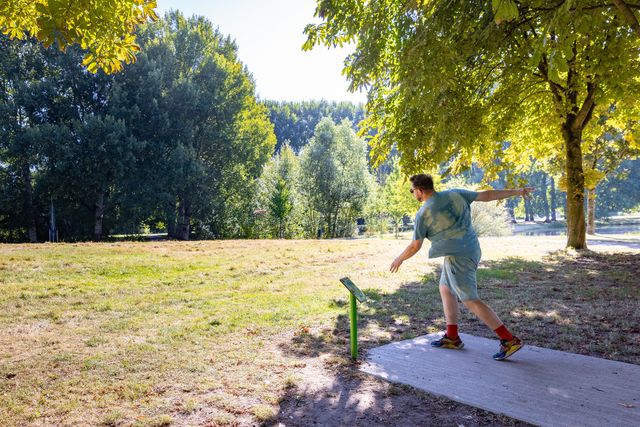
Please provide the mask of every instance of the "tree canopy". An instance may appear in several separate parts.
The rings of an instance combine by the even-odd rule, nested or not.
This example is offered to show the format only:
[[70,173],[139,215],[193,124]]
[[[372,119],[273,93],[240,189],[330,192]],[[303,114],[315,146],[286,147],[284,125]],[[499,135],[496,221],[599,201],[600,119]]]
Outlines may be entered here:
[[287,140],[289,145],[295,152],[299,152],[310,140],[314,133],[315,128],[322,118],[327,117],[338,123],[347,118],[355,127],[364,117],[364,111],[361,105],[357,105],[350,102],[331,102],[322,100],[318,101],[288,102],[284,101],[263,101],[269,110],[271,121],[274,125],[274,129],[277,139],[276,152]]
[[135,55],[140,49],[136,41],[136,27],[150,19],[155,20],[157,16],[154,10],[157,6],[156,0],[87,0],[83,1],[65,0],[5,0],[0,3],[0,28],[4,34],[13,39],[23,39],[29,36],[35,37],[47,47],[55,43],[62,51],[72,44],[77,44],[87,51],[82,62],[91,73],[100,69],[108,73],[120,71],[123,63],[135,62]]
[[633,106],[640,93],[640,40],[629,21],[613,3],[591,0],[558,2],[497,0],[476,2],[431,0],[417,1],[390,0],[337,2],[332,0],[319,0],[316,14],[323,22],[306,26],[307,49],[317,45],[334,46],[354,42],[357,48],[346,60],[345,72],[354,88],[368,88],[369,94],[364,132],[374,127],[379,131],[371,140],[373,158],[382,161],[396,144],[405,170],[416,171],[446,163],[452,172],[459,171],[475,162],[484,168],[490,180],[506,164],[516,171],[526,170],[531,159],[557,158],[567,179],[568,247],[585,248],[583,141],[599,131],[595,118],[605,114],[613,104],[621,121],[634,121]]
[[207,237],[242,236],[241,226],[252,211],[250,207],[254,184],[275,147],[275,138],[266,107],[257,102],[253,81],[247,69],[238,59],[236,46],[230,38],[219,33],[208,20],[200,17],[186,18],[178,12],[171,12],[164,19],[141,26],[139,39],[144,49],[137,62],[114,75],[88,73],[80,64],[82,53],[77,45],[64,52],[45,47],[32,39],[12,40],[0,34],[0,239],[9,240],[41,241],[46,232],[50,207],[55,208],[60,238],[65,240],[91,237],[97,240],[114,233],[136,232],[144,227],[167,230],[171,237],[187,239],[192,235]]
[[364,209],[369,190],[369,185],[372,178],[367,167],[365,140],[359,139],[351,128],[352,124],[346,119],[336,126],[329,118],[324,118],[317,125],[313,136],[300,155],[300,182],[301,192],[309,206],[309,209],[320,215],[319,226],[323,228],[326,237],[336,237],[351,234],[342,228],[353,228],[353,222]]

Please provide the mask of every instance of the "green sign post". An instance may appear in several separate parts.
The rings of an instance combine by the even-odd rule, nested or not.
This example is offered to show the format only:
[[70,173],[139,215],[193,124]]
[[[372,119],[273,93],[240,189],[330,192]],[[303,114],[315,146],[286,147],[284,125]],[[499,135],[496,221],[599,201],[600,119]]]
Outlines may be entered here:
[[357,306],[356,299],[362,303],[366,300],[366,296],[364,294],[347,276],[339,280],[350,292],[349,296],[350,302],[350,341],[351,355],[354,360],[357,359],[358,350],[357,337]]

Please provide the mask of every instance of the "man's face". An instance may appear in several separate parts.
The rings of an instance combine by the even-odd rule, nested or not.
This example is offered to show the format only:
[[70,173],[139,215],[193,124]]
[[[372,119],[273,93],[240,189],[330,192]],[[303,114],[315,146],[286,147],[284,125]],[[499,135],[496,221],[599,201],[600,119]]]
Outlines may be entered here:
[[410,191],[416,199],[416,200],[421,201],[424,194],[423,190],[419,189],[421,188],[415,188],[412,184]]

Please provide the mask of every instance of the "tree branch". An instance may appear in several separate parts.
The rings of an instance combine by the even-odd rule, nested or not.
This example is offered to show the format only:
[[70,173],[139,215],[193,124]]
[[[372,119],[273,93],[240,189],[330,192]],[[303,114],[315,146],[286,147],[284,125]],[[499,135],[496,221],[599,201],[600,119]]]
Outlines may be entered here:
[[[543,7],[532,7],[528,10],[548,12],[555,10],[562,5],[565,1],[562,1],[558,4],[553,6]],[[580,7],[580,10],[593,10],[603,8],[608,8],[612,6],[609,2],[604,2],[606,3],[592,5],[590,6],[586,6]],[[626,4],[626,7],[630,8],[640,9],[640,4],[626,3],[622,1],[621,2]],[[570,7],[569,11],[573,12],[579,9],[576,7]],[[617,0],[612,0],[613,4],[617,6]]]
[[582,129],[592,115],[593,109],[595,106],[595,98],[596,86],[597,75],[593,80],[587,83],[587,95],[580,110],[576,116],[573,125],[574,129]]
[[625,19],[631,26],[631,27],[635,32],[640,37],[640,25],[637,18],[634,13],[631,9],[629,5],[623,0],[612,0],[613,3]]
[[562,95],[565,91],[565,88],[558,84],[550,80],[548,76],[548,62],[544,53],[540,62],[538,65],[538,69],[540,70],[542,79],[548,83],[554,96],[556,108],[561,115],[562,112],[562,103],[563,105]]

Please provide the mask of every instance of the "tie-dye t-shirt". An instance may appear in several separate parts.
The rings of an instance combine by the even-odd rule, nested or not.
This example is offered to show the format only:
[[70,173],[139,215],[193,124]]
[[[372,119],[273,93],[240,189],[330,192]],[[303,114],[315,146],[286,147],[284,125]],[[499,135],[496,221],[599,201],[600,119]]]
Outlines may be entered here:
[[466,256],[478,261],[481,255],[479,243],[475,232],[471,224],[471,213],[470,204],[477,198],[478,192],[459,189],[455,189],[434,193],[422,206],[416,215],[413,240],[420,240],[427,238],[432,242],[428,257],[433,258],[447,255]]

